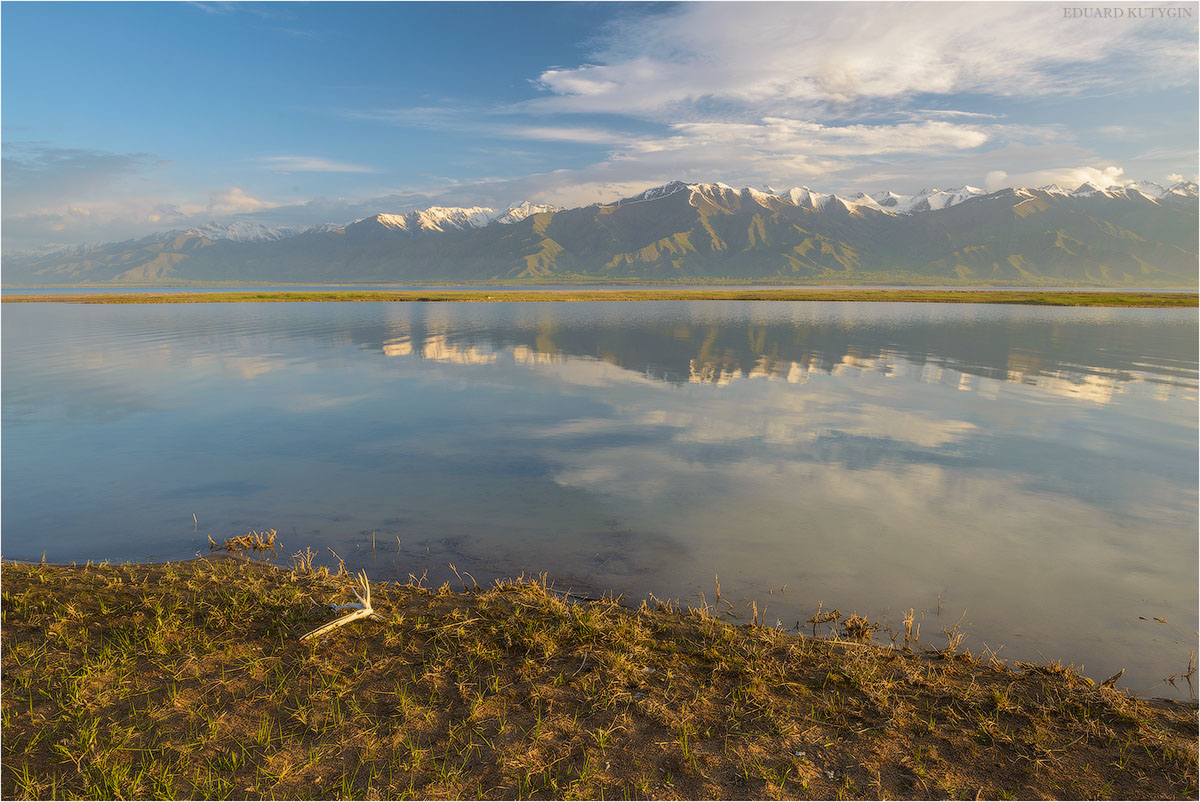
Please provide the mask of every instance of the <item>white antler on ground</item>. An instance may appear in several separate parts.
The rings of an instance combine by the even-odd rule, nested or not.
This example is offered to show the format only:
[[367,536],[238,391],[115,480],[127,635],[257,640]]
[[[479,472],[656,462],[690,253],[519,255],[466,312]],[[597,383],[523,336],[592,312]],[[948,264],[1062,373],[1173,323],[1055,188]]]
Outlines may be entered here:
[[329,622],[306,633],[300,639],[305,640],[325,634],[341,626],[356,620],[369,617],[380,618],[374,611],[371,605],[369,582],[364,569],[356,576],[362,589],[362,593],[356,588],[351,588],[359,602],[342,605],[330,605],[334,610],[353,609],[354,611],[342,617]]

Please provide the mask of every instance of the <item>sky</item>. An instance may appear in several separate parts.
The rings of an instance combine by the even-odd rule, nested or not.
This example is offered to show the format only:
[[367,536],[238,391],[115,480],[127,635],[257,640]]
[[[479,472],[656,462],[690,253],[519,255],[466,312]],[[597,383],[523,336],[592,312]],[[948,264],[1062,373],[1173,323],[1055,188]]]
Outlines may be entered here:
[[614,200],[675,179],[775,189],[803,186],[846,195],[968,185],[986,188],[1197,179],[1198,4],[1158,4],[777,2],[761,3],[72,3],[8,2],[0,5],[0,197],[3,251],[116,241],[212,221],[304,226],[441,205],[502,207],[525,200],[570,207]]

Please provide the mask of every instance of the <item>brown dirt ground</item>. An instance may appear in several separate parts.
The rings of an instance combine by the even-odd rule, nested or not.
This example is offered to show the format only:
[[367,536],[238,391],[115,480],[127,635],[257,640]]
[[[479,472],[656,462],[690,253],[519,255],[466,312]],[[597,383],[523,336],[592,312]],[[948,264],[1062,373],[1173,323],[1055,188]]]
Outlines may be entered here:
[[4,563],[2,571],[3,798],[574,798],[715,799],[738,798],[1197,798],[1197,713],[1195,705],[1133,698],[1055,665],[1008,665],[949,652],[919,653],[842,638],[814,638],[721,621],[702,611],[567,600],[538,581],[515,581],[466,592],[373,582],[373,605],[386,621],[362,620],[303,643],[297,637],[333,616],[324,605],[352,600],[349,577],[221,559],[175,564],[69,567]]

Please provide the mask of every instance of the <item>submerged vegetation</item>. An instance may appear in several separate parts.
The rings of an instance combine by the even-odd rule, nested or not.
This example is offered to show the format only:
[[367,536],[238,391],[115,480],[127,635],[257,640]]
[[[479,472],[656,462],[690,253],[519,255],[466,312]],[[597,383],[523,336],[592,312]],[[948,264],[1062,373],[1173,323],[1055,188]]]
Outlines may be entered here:
[[1193,705],[1133,698],[1105,683],[1098,685],[1059,665],[1006,664],[964,652],[954,631],[941,651],[873,645],[868,619],[817,612],[811,624],[836,630],[819,638],[721,621],[707,605],[693,610],[655,601],[633,610],[612,599],[585,602],[554,591],[542,576],[480,587],[465,573],[461,590],[374,582],[368,600],[381,620],[360,620],[302,643],[299,636],[335,616],[327,606],[352,598],[351,577],[316,567],[308,550],[287,569],[218,557],[173,564],[70,567],[3,564],[3,795],[7,798],[263,798],[976,798],[1197,798],[1197,714]]
[[1188,292],[992,290],[858,289],[833,289],[764,288],[749,290],[701,289],[529,290],[376,290],[298,291],[276,290],[225,292],[109,293],[2,295],[2,301],[18,303],[43,302],[89,304],[235,303],[240,302],[549,302],[566,301],[666,301],[670,300],[880,302],[963,303],[1011,304],[1049,306],[1148,307],[1198,307],[1200,295]]

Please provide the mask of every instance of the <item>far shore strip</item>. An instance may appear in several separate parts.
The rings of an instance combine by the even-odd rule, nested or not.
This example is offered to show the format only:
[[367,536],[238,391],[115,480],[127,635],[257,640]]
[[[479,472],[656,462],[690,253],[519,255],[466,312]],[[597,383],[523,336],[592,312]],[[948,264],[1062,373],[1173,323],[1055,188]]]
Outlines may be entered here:
[[132,304],[197,303],[338,302],[584,302],[607,301],[783,301],[953,303],[1096,307],[1195,308],[1200,304],[1200,296],[1197,292],[1125,291],[1060,291],[967,289],[935,290],[881,289],[817,290],[786,288],[781,289],[727,290],[622,289],[616,290],[571,289],[563,290],[493,290],[481,289],[438,291],[409,290],[312,291],[160,292],[107,292],[40,294],[0,294],[0,301],[11,303]]

